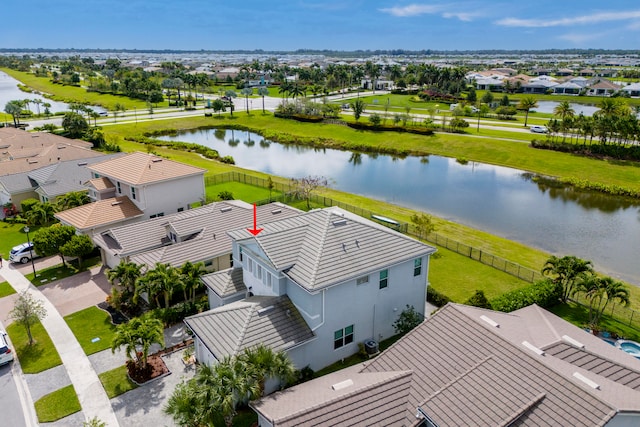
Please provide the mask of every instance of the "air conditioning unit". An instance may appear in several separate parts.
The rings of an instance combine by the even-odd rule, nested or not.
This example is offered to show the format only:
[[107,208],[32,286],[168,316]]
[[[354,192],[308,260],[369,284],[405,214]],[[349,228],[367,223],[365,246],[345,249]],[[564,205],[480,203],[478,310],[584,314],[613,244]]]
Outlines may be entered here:
[[364,345],[366,353],[371,356],[376,354],[379,353],[379,349],[378,342],[372,339],[365,341]]

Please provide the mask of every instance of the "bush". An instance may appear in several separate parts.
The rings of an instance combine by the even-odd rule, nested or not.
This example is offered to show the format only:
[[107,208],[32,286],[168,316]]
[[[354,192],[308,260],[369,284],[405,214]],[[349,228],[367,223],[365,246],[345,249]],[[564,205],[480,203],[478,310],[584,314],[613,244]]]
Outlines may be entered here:
[[508,292],[492,300],[491,303],[492,308],[497,311],[508,312],[514,311],[528,306],[532,304],[536,304],[543,308],[548,308],[557,305],[560,301],[562,294],[562,287],[550,280],[542,280],[523,288]]
[[474,294],[463,304],[488,309],[493,309],[491,304],[486,297],[483,291],[477,289]]
[[496,108],[495,112],[497,115],[499,119],[506,120],[512,120],[517,113],[516,107],[512,106],[501,106],[497,108]]
[[442,294],[437,291],[430,286],[427,286],[427,302],[428,302],[438,307],[442,307],[451,301],[449,298]]
[[23,215],[30,211],[33,207],[39,203],[40,203],[37,199],[29,198],[28,199],[24,199],[21,203],[21,207],[22,213]]

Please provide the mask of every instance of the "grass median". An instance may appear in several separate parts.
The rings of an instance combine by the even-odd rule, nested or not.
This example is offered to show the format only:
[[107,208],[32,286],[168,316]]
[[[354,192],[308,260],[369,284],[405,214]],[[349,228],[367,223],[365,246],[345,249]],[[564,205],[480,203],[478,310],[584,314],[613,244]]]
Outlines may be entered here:
[[34,404],[39,423],[54,422],[79,411],[82,409],[73,385],[70,385],[46,395],[39,399]]
[[29,345],[27,332],[23,326],[16,323],[13,323],[7,327],[7,331],[15,348],[22,369],[25,374],[33,374],[38,373],[62,364],[60,357],[54,345],[42,324],[39,322],[32,326],[31,331],[34,343]]
[[70,314],[64,317],[64,319],[81,346],[86,355],[90,355],[103,350],[111,348],[111,344],[115,333],[115,327],[111,322],[111,318],[109,314],[95,306]]

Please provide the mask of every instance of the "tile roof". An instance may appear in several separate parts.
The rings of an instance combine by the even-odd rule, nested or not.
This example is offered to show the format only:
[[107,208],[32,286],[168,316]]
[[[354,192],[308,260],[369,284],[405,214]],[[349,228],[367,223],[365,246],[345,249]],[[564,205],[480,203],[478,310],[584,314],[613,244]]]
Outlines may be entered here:
[[276,268],[282,271],[295,282],[309,290],[313,291],[376,271],[382,268],[435,252],[434,248],[402,234],[336,207],[312,211],[290,218],[261,225],[264,230],[257,236],[252,236],[245,228],[228,233],[236,240],[254,240]]
[[79,230],[85,230],[96,227],[101,227],[116,223],[128,219],[134,218],[145,214],[126,196],[120,196],[120,197],[105,199],[60,212],[54,215],[60,220],[75,227]]
[[315,336],[287,295],[278,297],[255,296],[236,302],[184,319],[188,327],[195,333],[214,356],[219,360],[227,356],[233,356],[247,348],[262,344],[276,351],[286,350],[312,339]]
[[[422,420],[415,417],[417,408],[437,425],[493,426],[498,425],[560,425],[582,426],[605,425],[619,412],[640,413],[640,391],[637,387],[636,378],[640,362],[535,305],[509,314],[454,304],[449,304],[374,359],[357,369],[336,372],[333,381],[351,379],[357,383],[360,374],[411,372],[410,391],[405,395],[377,399],[380,406],[391,405],[404,411],[404,419],[380,424],[392,426],[418,425]],[[312,396],[315,390],[322,390],[323,384],[314,380],[297,387],[305,387],[304,393],[298,396],[296,387],[262,399],[251,405],[267,419],[306,419],[314,414],[342,413],[348,408],[358,408],[358,393],[365,402],[369,395],[354,390],[355,395],[324,402],[307,401],[299,397]],[[566,334],[585,345],[578,351],[566,346]],[[351,425],[349,418],[330,424],[338,426]],[[595,389],[579,377],[584,377],[598,385]],[[315,425],[324,424],[325,418],[314,419]],[[378,424],[378,419],[371,419],[363,424]],[[496,323],[493,327],[484,317]],[[534,352],[534,348],[541,349],[541,354]]]
[[100,163],[91,166],[91,170],[101,175],[105,176],[134,185],[141,185],[194,175],[204,174],[205,170],[188,165],[152,155],[139,152],[135,152],[121,158]]
[[88,181],[88,185],[94,189],[98,191],[101,191],[115,188],[115,186],[112,182],[112,181],[107,178],[103,177],[99,178],[95,178]]
[[201,277],[202,282],[211,290],[222,298],[237,294],[246,291],[246,286],[244,285],[242,268],[230,268],[223,270],[207,274]]
[[[332,373],[315,379],[312,384],[308,382],[286,389],[292,399],[282,400],[278,394],[273,394],[250,404],[253,409],[268,416],[271,421],[279,427],[353,425],[351,426],[374,425],[396,425],[404,421],[404,408],[391,403],[395,400],[405,400],[410,390],[412,371],[359,373],[363,365],[356,365],[336,373]],[[344,387],[332,387],[338,384],[350,380],[351,384]],[[307,411],[296,411],[302,406],[311,408]]]
[[[123,256],[132,254],[131,261],[142,264],[153,265],[157,262],[167,263],[178,266],[189,260],[193,262],[209,259],[231,252],[232,242],[226,231],[253,225],[253,206],[241,201],[223,201],[162,217],[113,228],[93,237],[96,244],[116,251]],[[258,206],[256,210],[258,219],[262,224],[300,214],[300,210],[278,203],[272,203],[267,205]],[[194,233],[190,240],[172,244],[167,237],[170,228],[182,235]]]

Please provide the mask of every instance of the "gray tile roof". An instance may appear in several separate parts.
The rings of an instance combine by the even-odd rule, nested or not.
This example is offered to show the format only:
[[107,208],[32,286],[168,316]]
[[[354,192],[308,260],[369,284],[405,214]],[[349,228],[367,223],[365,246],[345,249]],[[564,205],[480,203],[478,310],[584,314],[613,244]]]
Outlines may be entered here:
[[222,298],[237,294],[246,291],[246,286],[244,285],[242,268],[230,268],[220,271],[207,274],[201,277],[202,282],[211,290]]
[[[111,229],[93,237],[97,244],[113,250],[122,256],[133,255],[131,261],[153,265],[157,262],[167,263],[178,266],[189,260],[193,262],[212,258],[227,253],[231,253],[232,241],[226,232],[243,226],[251,228],[253,219],[253,206],[240,201],[226,201],[209,204],[198,208]],[[267,222],[300,214],[299,210],[277,203],[257,207],[257,215],[260,221]],[[167,238],[167,226],[184,233],[197,232],[196,236],[190,240],[173,244]]]
[[219,360],[227,356],[233,356],[245,349],[253,347],[259,344],[263,344],[275,351],[286,350],[312,339],[314,335],[296,308],[287,296],[273,297],[254,296],[241,301],[236,302],[184,319],[187,326],[195,333],[214,356]]
[[[454,304],[449,304],[370,362],[356,371],[335,372],[333,381],[351,379],[357,384],[361,375],[412,371],[409,394],[377,399],[379,405],[404,410],[404,420],[379,423],[394,426],[418,425],[422,420],[415,418],[418,407],[437,425],[493,426],[497,425],[572,426],[606,425],[619,411],[640,414],[640,391],[636,389],[635,377],[618,382],[620,376],[636,372],[640,362],[546,311],[533,306],[507,314]],[[295,388],[262,399],[252,405],[268,419],[287,419],[293,416],[306,420],[317,414],[310,424],[326,425],[330,413],[342,413],[349,408],[357,408],[360,401],[368,401],[368,394],[353,388],[353,395],[325,402],[306,401],[302,399],[322,389],[322,383],[314,380],[303,385],[306,391],[298,397]],[[564,335],[583,343],[586,350],[596,352],[601,359],[616,359],[616,363],[600,365],[601,361],[587,360],[590,355],[578,354],[557,342],[564,342]],[[525,341],[544,351],[539,355],[524,345]],[[592,388],[578,376],[583,376],[597,384],[599,388]],[[336,426],[351,425],[350,420],[330,423]],[[624,371],[612,372],[617,363]],[[376,424],[378,420],[373,419],[362,424]],[[493,327],[482,316],[496,323]],[[556,344],[543,346],[543,342]]]
[[309,290],[313,291],[352,279],[399,263],[435,252],[434,248],[395,231],[338,208],[334,207],[313,211],[290,218],[262,225],[264,231],[254,238],[246,229],[236,230],[229,233],[236,240],[254,239],[277,269],[285,269],[285,273],[294,281]]

